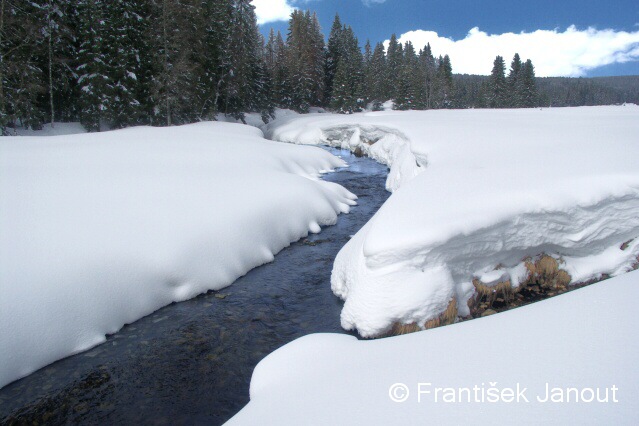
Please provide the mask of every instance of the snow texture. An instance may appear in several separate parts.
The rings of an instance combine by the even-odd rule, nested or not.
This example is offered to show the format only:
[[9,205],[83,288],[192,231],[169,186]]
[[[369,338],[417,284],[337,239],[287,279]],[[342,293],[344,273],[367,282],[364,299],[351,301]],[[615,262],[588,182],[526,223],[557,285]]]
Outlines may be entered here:
[[[634,305],[639,298],[639,270],[538,303],[488,317],[412,334],[369,341],[359,341],[351,335],[316,334],[303,337],[275,351],[260,362],[254,371],[250,386],[251,402],[228,422],[228,426],[254,424],[301,425],[478,424],[608,424],[639,425],[639,371],[636,365],[639,354],[639,341],[634,337],[639,324]],[[510,402],[507,392],[503,400],[489,402],[487,389],[516,388],[518,382],[524,398]],[[546,382],[550,388],[576,388],[585,399],[575,402],[575,392],[564,392],[564,402],[542,402],[546,396]],[[408,393],[400,389],[393,395],[406,398],[406,402],[393,402],[389,395],[391,386],[397,383],[406,384]],[[457,396],[446,403],[441,392],[435,401],[436,388],[453,388]],[[597,402],[597,388],[602,401],[608,389],[608,402]],[[474,387],[485,390],[482,403],[481,391],[475,397]],[[457,392],[461,388],[470,388],[470,402],[467,391]],[[592,393],[586,389],[592,389],[595,400],[589,403]],[[612,386],[617,388],[614,403]]]
[[[639,106],[628,106],[549,109],[379,112],[338,116],[325,114],[300,117],[283,117],[267,126],[266,133],[271,139],[294,143],[336,145],[366,154],[391,167],[386,186],[393,194],[366,226],[355,235],[336,257],[332,277],[332,290],[346,302],[341,317],[343,328],[357,329],[362,336],[377,336],[387,332],[394,323],[416,323],[421,326],[442,314],[454,298],[460,315],[469,315],[467,302],[474,292],[472,278],[481,278],[488,285],[509,279],[516,287],[525,276],[523,259],[545,253],[560,259],[560,266],[572,275],[573,283],[628,271],[639,256]],[[634,240],[622,250],[622,244]]]
[[204,123],[168,128],[141,127],[103,133],[44,137],[5,137],[0,140],[0,224],[0,387],[54,361],[104,342],[105,336],[169,303],[186,300],[208,290],[223,288],[256,266],[272,261],[275,253],[304,236],[336,222],[338,214],[348,212],[356,197],[340,186],[317,179],[320,174],[345,165],[342,160],[316,147],[298,147],[265,140],[260,130],[247,126],[225,123]]

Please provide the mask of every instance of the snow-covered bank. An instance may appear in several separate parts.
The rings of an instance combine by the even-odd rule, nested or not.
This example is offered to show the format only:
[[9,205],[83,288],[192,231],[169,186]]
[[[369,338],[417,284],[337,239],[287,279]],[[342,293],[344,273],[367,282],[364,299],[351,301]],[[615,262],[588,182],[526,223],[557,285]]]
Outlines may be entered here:
[[623,107],[592,107],[555,109],[386,112],[356,114],[348,116],[320,115],[281,118],[268,126],[266,135],[278,141],[307,144],[336,144],[366,153],[391,166],[387,186],[395,193],[363,229],[345,246],[335,261],[332,279],[333,292],[346,300],[341,322],[346,329],[357,329],[364,337],[386,333],[394,323],[423,325],[444,313],[454,300],[459,315],[469,314],[467,302],[474,292],[474,278],[490,287],[506,281],[516,286],[526,277],[525,258],[546,253],[559,259],[560,267],[571,274],[573,282],[596,278],[604,274],[615,275],[629,270],[639,255],[639,174],[636,161],[639,156],[639,107],[630,105]]
[[[418,333],[373,341],[360,341],[347,335],[315,334],[298,339],[269,355],[255,369],[251,383],[251,402],[226,425],[268,424],[291,425],[483,424],[639,424],[639,370],[636,364],[639,357],[639,342],[634,337],[639,324],[634,305],[639,298],[639,272],[632,272],[555,298],[497,315]],[[544,403],[547,382],[553,398]],[[495,403],[495,389],[502,392]],[[601,399],[608,402],[597,402],[597,388]],[[436,387],[453,389],[437,392]],[[512,395],[506,388],[514,388]],[[560,387],[564,392],[552,391]]]
[[298,147],[264,140],[260,129],[228,123],[205,123],[169,128],[142,127],[104,133],[51,137],[0,137],[0,343],[0,387],[44,365],[102,342],[107,334],[171,302],[185,300],[207,290],[225,287],[252,268],[274,259],[273,255],[293,241],[336,221],[338,213],[348,212],[356,197],[340,186],[317,179],[320,173],[345,165],[341,160],[315,147]]

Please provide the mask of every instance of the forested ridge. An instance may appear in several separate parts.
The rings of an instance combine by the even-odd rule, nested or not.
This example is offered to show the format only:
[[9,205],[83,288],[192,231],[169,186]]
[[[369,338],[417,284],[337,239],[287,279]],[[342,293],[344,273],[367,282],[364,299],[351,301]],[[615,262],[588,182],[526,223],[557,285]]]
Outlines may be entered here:
[[343,113],[355,112],[365,108],[380,109],[385,101],[392,100],[394,109],[517,107],[588,105],[639,102],[639,77],[582,79],[536,78],[532,61],[514,56],[507,69],[506,59],[497,56],[490,76],[454,75],[451,60],[444,52],[434,53],[430,46],[414,46],[409,42],[401,44],[393,34],[387,46],[379,42],[373,45],[368,41],[362,46],[351,28],[336,17],[326,39],[315,14],[297,10],[291,15],[287,34],[273,33],[264,39],[259,30],[254,8],[248,0],[0,0],[0,124],[3,134],[9,134],[17,126],[38,129],[45,123],[56,121],[80,121],[88,131],[144,124],[168,125],[215,119],[219,112],[243,121],[245,112],[259,112],[265,122],[272,118],[275,108],[287,108],[303,113],[316,106]]

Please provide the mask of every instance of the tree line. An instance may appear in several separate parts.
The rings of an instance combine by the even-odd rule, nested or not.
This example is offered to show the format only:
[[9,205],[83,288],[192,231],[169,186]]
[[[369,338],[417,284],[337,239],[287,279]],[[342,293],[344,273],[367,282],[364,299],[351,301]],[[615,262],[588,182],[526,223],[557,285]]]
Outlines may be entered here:
[[259,31],[254,8],[249,0],[0,0],[0,127],[3,133],[16,126],[39,128],[46,122],[79,121],[90,131],[144,124],[168,125],[215,119],[220,112],[243,121],[245,112],[259,112],[266,123],[273,115],[276,107],[287,108],[303,113],[315,105],[343,113],[357,112],[365,108],[381,109],[385,101],[392,100],[395,109],[532,107],[547,101],[538,92],[533,63],[514,56],[507,77],[504,58],[497,56],[490,77],[454,76],[449,55],[435,57],[429,44],[418,49],[409,42],[403,44],[392,34],[387,46],[380,42],[373,47],[368,40],[362,48],[352,29],[336,15],[326,43],[316,14],[297,10],[292,13],[286,36],[271,31],[266,41]]

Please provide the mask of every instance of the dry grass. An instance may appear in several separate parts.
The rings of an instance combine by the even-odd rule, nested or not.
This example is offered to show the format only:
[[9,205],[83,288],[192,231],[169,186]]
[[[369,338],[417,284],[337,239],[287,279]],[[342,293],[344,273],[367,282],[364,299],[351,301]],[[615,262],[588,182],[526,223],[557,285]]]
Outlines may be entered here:
[[400,323],[395,323],[386,335],[391,336],[401,335],[438,327],[454,323],[456,321],[458,314],[456,298],[453,298],[449,303],[445,311],[441,313],[438,317],[430,320],[425,323],[423,328],[415,323],[404,324]]
[[625,251],[634,240],[635,239],[631,239],[625,242],[620,246],[620,250]]
[[510,280],[500,282],[494,286],[488,286],[484,284],[479,280],[475,278],[473,281],[473,285],[475,288],[475,295],[469,299],[468,304],[472,314],[478,311],[484,304],[484,309],[493,305],[494,302],[499,298],[503,299],[503,301],[508,302],[513,299],[516,289],[513,288]]
[[524,286],[537,284],[546,289],[556,289],[561,290],[565,289],[572,279],[570,275],[566,271],[559,268],[559,262],[550,256],[543,254],[537,261],[533,262],[530,260],[525,263],[529,273],[527,279],[522,285]]
[[[528,288],[543,298],[565,292],[572,279],[568,273],[560,268],[562,261],[545,254],[532,258],[523,259],[528,272],[527,277],[517,288],[513,288],[511,281],[507,280],[492,286],[488,286],[475,277],[472,284],[475,288],[475,294],[469,299],[468,304],[472,317],[479,317],[499,311],[511,308],[518,304],[516,298],[522,298],[521,291]],[[385,336],[390,336],[406,334],[454,323],[458,318],[457,300],[453,298],[445,310],[438,317],[427,321],[422,328],[416,323],[403,324],[398,322],[394,324]],[[503,269],[503,265],[499,265],[494,269]],[[639,257],[635,266],[639,268]]]

